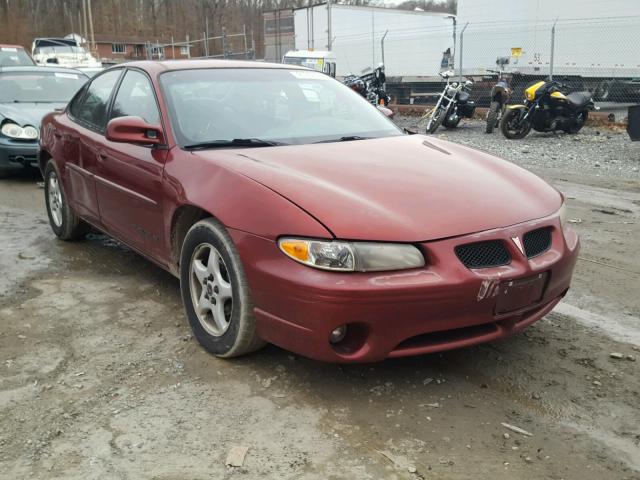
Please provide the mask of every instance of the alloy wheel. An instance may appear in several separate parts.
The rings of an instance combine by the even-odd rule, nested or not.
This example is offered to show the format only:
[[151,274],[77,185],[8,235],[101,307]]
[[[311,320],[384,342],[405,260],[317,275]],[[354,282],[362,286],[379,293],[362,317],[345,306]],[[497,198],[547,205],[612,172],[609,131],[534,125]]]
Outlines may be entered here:
[[233,289],[230,279],[228,270],[218,250],[212,244],[204,243],[198,246],[193,253],[190,266],[189,285],[194,309],[199,321],[204,329],[210,334],[217,337],[222,336],[229,329],[233,307]]
[[63,204],[61,190],[56,173],[52,172],[50,173],[48,181],[48,194],[49,208],[52,219],[56,227],[61,227],[63,220]]

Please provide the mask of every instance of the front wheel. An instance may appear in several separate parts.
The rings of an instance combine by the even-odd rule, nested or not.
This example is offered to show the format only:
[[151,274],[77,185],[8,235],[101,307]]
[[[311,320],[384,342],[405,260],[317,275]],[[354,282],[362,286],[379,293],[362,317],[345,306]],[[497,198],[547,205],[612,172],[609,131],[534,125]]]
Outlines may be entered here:
[[524,108],[512,108],[506,110],[501,120],[500,125],[501,130],[504,136],[509,139],[522,139],[530,132],[532,125],[529,120],[521,120],[521,116],[524,112]]
[[251,296],[248,284],[238,252],[224,226],[211,217],[198,222],[188,232],[182,246],[180,262],[180,280],[181,294],[188,319],[195,337],[205,349],[217,356],[226,358],[239,356],[256,350],[266,344],[257,336]]
[[500,102],[492,101],[489,109],[487,114],[486,123],[486,127],[485,131],[487,134],[491,134],[495,127],[499,126],[499,118],[502,108]]
[[573,134],[577,134],[583,127],[585,125],[588,118],[588,111],[584,111],[577,114],[575,121],[572,125],[567,128],[564,128],[565,133]]
[[448,129],[453,129],[457,128],[458,125],[461,119],[462,118],[458,115],[450,115],[445,118],[443,122],[443,126]]
[[63,240],[77,240],[82,238],[89,232],[89,226],[85,223],[74,213],[69,204],[57,171],[52,160],[50,160],[45,168],[44,179],[45,200],[47,212],[51,228],[57,237]]
[[439,107],[433,111],[429,120],[427,124],[426,129],[427,133],[433,134],[438,128],[442,123],[446,115],[446,111],[443,107]]

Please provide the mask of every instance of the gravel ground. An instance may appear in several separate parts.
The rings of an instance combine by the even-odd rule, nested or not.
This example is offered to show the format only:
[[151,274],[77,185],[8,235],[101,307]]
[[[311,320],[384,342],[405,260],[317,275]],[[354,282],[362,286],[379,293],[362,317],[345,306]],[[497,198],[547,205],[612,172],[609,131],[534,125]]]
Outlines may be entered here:
[[[85,242],[56,242],[46,222],[42,192],[31,177],[0,181],[0,479],[126,479],[181,480],[185,479],[398,480],[465,479],[640,480],[640,257],[637,253],[640,230],[640,181],[637,173],[639,144],[632,144],[624,134],[587,131],[577,136],[533,134],[524,141],[508,141],[497,134],[485,135],[481,122],[467,122],[453,132],[443,130],[436,135],[497,154],[536,172],[566,194],[569,215],[583,242],[570,293],[552,313],[523,332],[502,341],[440,354],[385,361],[375,365],[329,365],[311,361],[271,346],[249,356],[229,361],[207,355],[193,338],[183,314],[177,280],[105,235],[91,235]],[[234,446],[249,448],[243,467],[226,467],[225,459]],[[399,117],[398,124],[414,127],[417,118]],[[530,436],[504,425],[524,428]]]
[[[449,130],[441,126],[434,136],[486,151],[495,155],[512,161],[524,167],[535,171],[552,170],[556,173],[589,173],[595,176],[640,179],[640,142],[631,142],[626,132],[619,129],[613,129],[587,127],[575,135],[533,132],[521,140],[508,140],[496,129],[492,135],[484,133],[485,123],[477,120],[467,121],[463,120],[457,129]],[[394,120],[398,125],[421,133],[425,133],[426,121],[414,116],[399,116]]]

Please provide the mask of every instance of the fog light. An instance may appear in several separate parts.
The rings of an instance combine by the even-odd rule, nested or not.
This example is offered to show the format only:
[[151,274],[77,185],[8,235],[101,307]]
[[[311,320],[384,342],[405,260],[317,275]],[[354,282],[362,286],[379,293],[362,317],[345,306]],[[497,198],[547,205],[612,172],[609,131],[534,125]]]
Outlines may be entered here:
[[347,329],[346,325],[342,325],[333,330],[330,335],[329,339],[330,343],[335,344],[339,343],[340,342],[344,339],[346,335]]

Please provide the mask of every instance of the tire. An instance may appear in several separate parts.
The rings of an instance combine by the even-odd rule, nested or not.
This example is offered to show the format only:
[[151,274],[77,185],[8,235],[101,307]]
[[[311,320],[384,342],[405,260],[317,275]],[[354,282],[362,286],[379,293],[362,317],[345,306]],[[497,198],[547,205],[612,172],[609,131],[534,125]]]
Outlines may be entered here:
[[492,101],[489,109],[487,114],[486,123],[486,127],[485,131],[487,134],[491,134],[496,126],[498,126],[499,118],[499,114],[501,110],[501,106],[500,102]]
[[588,111],[583,111],[585,112],[580,112],[579,116],[580,114],[579,120],[568,128],[563,129],[564,132],[570,134],[577,134],[582,128],[586,123],[588,118]]
[[57,171],[52,160],[49,160],[45,169],[44,178],[44,190],[46,207],[50,225],[54,233],[59,239],[69,241],[82,239],[89,232],[89,226],[85,223],[74,213],[69,204]]
[[244,355],[262,348],[266,343],[257,336],[250,291],[241,261],[233,242],[223,225],[212,218],[208,218],[198,222],[189,229],[182,246],[180,261],[180,280],[181,294],[187,317],[195,337],[206,350],[219,357],[228,358]]
[[515,120],[522,110],[521,108],[513,108],[511,109],[507,109],[502,118],[500,124],[501,131],[506,138],[511,139],[522,139],[529,133],[532,127],[531,122],[527,122],[518,128],[513,128],[512,122]]
[[435,133],[435,132],[442,123],[446,114],[445,108],[439,108],[433,112],[427,124],[426,131],[431,134]]

